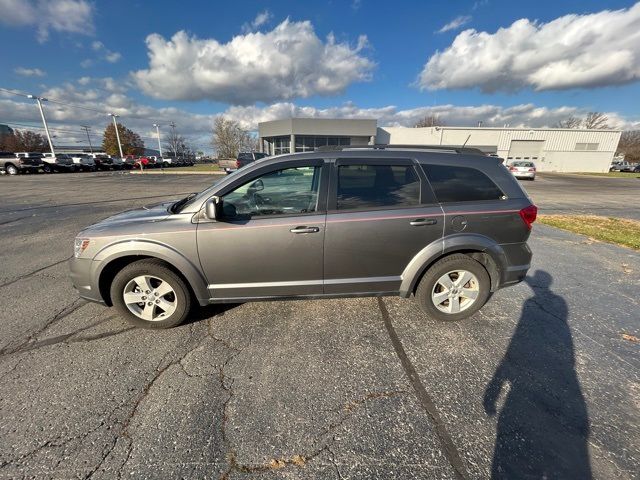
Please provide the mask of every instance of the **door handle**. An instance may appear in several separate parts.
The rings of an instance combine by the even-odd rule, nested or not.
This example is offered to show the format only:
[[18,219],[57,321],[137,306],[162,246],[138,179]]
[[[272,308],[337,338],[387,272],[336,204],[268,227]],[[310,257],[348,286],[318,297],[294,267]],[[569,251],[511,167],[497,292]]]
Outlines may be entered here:
[[313,227],[299,226],[301,227],[297,227],[290,229],[290,232],[297,234],[312,233],[316,233],[320,231],[319,227]]
[[410,225],[413,226],[434,225],[437,223],[437,219],[433,218],[419,218],[410,222]]

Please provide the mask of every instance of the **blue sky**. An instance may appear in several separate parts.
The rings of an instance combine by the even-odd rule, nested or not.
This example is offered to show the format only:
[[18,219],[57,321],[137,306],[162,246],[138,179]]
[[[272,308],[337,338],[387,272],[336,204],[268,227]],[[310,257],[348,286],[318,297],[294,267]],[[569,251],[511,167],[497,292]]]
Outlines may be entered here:
[[[549,125],[560,117],[595,110],[611,113],[617,125],[627,127],[640,121],[640,36],[639,8],[629,1],[554,1],[520,2],[491,0],[422,2],[418,1],[396,2],[366,0],[299,2],[126,1],[48,0],[0,0],[0,10],[10,13],[0,20],[0,40],[4,46],[0,87],[25,92],[41,93],[70,104],[106,110],[119,109],[123,119],[150,136],[145,119],[181,123],[185,131],[203,140],[213,115],[225,113],[253,129],[257,121],[281,115],[340,116],[374,116],[387,123],[407,124],[431,108],[449,124],[471,123],[484,116],[485,123]],[[29,122],[38,120],[23,99],[6,94],[0,98],[0,121]],[[100,125],[104,118],[59,105],[52,112],[52,121],[73,126],[75,118]],[[298,42],[302,58],[287,58],[287,49],[274,53],[284,39]],[[168,42],[181,30],[184,53],[172,51]],[[610,31],[606,38],[591,40],[590,29]],[[246,55],[255,55],[262,68],[243,64]],[[440,32],[443,27],[457,19],[459,26]],[[147,44],[148,36],[155,34],[155,48]],[[149,53],[155,54],[157,66],[150,65]],[[239,42],[235,47],[228,44],[235,37]]]

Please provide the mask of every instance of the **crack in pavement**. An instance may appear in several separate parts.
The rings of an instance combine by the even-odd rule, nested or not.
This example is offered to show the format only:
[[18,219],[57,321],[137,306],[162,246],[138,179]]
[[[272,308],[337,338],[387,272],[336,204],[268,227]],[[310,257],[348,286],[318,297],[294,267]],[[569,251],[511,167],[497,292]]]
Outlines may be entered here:
[[0,356],[3,356],[15,353],[23,349],[28,345],[40,334],[47,330],[51,326],[73,313],[87,303],[85,300],[77,299],[70,304],[61,309],[37,328],[29,333],[26,339],[17,345],[14,346],[8,345],[0,349]]
[[377,303],[392,344],[408,379],[415,391],[417,398],[423,407],[434,426],[435,432],[442,446],[443,451],[453,470],[456,478],[465,480],[469,477],[463,462],[457,449],[448,431],[445,423],[442,419],[433,401],[424,387],[414,366],[408,357],[391,321],[388,311],[381,297],[377,297]]
[[28,273],[22,275],[10,281],[0,284],[0,289],[18,282],[29,277],[48,269],[66,262],[71,259],[71,256],[64,259],[50,264],[40,268]]

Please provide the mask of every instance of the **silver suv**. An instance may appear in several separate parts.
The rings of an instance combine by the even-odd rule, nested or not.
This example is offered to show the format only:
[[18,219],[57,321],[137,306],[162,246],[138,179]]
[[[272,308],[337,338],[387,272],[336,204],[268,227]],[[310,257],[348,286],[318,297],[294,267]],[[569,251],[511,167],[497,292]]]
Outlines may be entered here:
[[480,309],[494,290],[523,280],[529,268],[532,253],[526,243],[538,210],[500,160],[466,150],[388,146],[321,151],[270,157],[252,163],[203,191],[178,200],[116,215],[83,230],[76,239],[74,256],[70,262],[72,280],[81,297],[115,307],[135,325],[157,329],[175,326],[186,320],[192,305],[285,298],[306,298],[395,295],[406,297],[413,295],[426,314],[440,320],[462,320]]

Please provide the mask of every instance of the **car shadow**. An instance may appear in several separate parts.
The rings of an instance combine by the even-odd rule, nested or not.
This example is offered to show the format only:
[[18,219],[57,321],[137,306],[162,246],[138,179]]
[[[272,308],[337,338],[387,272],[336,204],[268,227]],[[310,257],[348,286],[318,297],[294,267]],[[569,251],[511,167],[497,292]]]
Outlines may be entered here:
[[241,303],[223,303],[219,304],[214,304],[203,306],[198,306],[193,308],[189,316],[183,325],[187,325],[209,319],[216,316],[222,316],[226,312],[243,304]]
[[549,273],[540,270],[524,280],[534,290],[534,296],[524,303],[519,321],[506,352],[484,392],[484,410],[491,416],[495,415],[500,398],[504,397],[504,402],[499,411],[491,479],[537,478],[569,478],[590,479],[592,475],[588,450],[589,420],[586,404],[576,372],[572,337],[568,322],[568,307],[566,301],[550,289],[553,279]]

